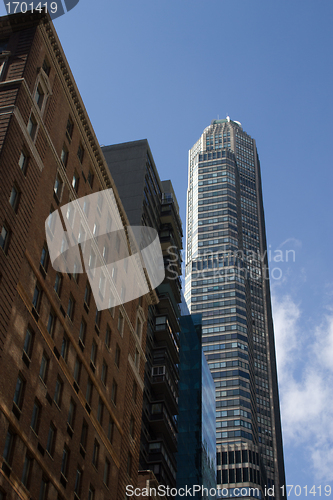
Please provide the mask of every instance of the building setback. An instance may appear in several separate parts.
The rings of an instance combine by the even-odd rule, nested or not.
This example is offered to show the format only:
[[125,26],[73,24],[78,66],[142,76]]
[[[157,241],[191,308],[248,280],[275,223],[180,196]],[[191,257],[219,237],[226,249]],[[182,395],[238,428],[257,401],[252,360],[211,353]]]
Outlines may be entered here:
[[12,499],[21,498],[57,499],[76,498],[95,500],[124,498],[126,484],[136,484],[139,458],[148,305],[157,300],[154,292],[124,305],[98,312],[85,274],[62,274],[55,271],[49,262],[44,223],[49,214],[70,201],[112,187],[123,223],[128,221],[55,30],[49,15],[29,14],[1,17],[0,25],[0,325],[0,498]]
[[212,121],[189,152],[185,297],[191,313],[202,313],[202,338],[203,348],[215,382],[216,396],[217,481],[219,487],[229,488],[231,496],[235,487],[258,487],[264,497],[266,486],[275,487],[275,499],[281,498],[281,487],[285,482],[273,328],[270,294],[260,167],[255,141],[242,128],[241,123],[226,119]]
[[181,270],[182,229],[177,201],[170,181],[160,181],[157,169],[147,139],[127,143],[103,147],[102,149],[118,190],[121,199],[131,224],[152,227],[158,231],[163,254],[166,276],[162,284],[156,288],[159,304],[149,306],[148,314],[145,377],[143,405],[140,457],[140,470],[152,470],[160,484],[172,487],[176,486],[177,423],[175,417],[178,413],[179,345],[179,309],[181,284],[179,277]]

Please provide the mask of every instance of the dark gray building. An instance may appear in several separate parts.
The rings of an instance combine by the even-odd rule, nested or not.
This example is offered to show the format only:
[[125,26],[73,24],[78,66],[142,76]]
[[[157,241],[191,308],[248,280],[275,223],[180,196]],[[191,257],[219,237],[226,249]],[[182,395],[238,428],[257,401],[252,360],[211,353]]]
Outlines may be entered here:
[[[269,281],[260,167],[255,141],[243,129],[240,123],[227,118],[222,120],[214,120],[205,130],[189,153],[189,180],[187,200],[187,228],[185,298],[191,313],[202,313],[202,338],[203,348],[215,382],[216,398],[217,478],[218,487],[229,489],[229,496],[236,496],[235,488],[247,488],[248,496],[265,496],[265,487],[275,488],[275,499],[281,498],[281,487],[285,481],[279,402]],[[259,488],[255,493],[249,488]]]
[[170,181],[161,182],[147,140],[138,141],[103,147],[103,153],[118,190],[119,195],[131,225],[142,225],[154,228],[158,231],[163,253],[166,275],[164,281],[156,290],[159,300],[159,304],[149,307],[147,334],[145,376],[139,469],[153,471],[160,483],[172,487],[176,486],[177,423],[178,405],[179,321],[178,323],[181,284],[180,280],[181,268],[182,228],[177,201]]

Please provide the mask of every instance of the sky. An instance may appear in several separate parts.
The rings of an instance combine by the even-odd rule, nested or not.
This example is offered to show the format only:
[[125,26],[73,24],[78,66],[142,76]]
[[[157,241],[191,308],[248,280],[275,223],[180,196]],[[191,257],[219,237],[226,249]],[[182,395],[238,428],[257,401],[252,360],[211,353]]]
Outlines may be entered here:
[[[147,138],[161,179],[171,179],[178,199],[185,232],[188,151],[213,119],[230,117],[241,122],[244,130],[256,139],[261,166],[268,249],[271,253],[271,286],[276,340],[287,485],[301,485],[301,491],[294,488],[288,498],[314,497],[308,491],[315,484],[318,497],[320,484],[325,497],[324,485],[333,485],[333,365],[332,176],[333,89],[332,48],[333,5],[331,0],[278,1],[266,0],[167,0],[116,1],[104,0],[81,0],[74,10],[53,21],[100,144],[105,145]],[[0,5],[0,14],[5,15],[5,7]]]

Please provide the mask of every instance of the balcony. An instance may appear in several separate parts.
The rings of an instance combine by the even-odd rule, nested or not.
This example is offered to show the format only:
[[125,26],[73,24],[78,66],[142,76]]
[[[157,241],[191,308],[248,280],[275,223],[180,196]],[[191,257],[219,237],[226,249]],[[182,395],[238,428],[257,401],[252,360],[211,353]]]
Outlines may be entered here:
[[164,346],[167,348],[171,358],[174,363],[177,364],[179,363],[179,340],[177,335],[175,334],[170,326],[168,319],[164,316],[156,317],[155,334],[155,340],[159,345],[158,347]]
[[179,214],[176,209],[173,199],[169,197],[162,197],[160,219],[162,224],[171,224],[175,233],[179,248],[182,248],[182,236],[183,236],[181,220]]
[[154,392],[155,397],[160,400],[164,400],[170,410],[170,413],[174,415],[178,413],[178,378],[174,372],[172,376],[172,372],[167,366],[164,365],[152,366],[151,387]]
[[160,402],[158,403],[152,403],[149,418],[150,427],[156,436],[163,435],[170,448],[170,451],[175,452],[177,451],[177,435],[178,431],[177,426],[175,419],[171,416],[167,410],[164,402]]

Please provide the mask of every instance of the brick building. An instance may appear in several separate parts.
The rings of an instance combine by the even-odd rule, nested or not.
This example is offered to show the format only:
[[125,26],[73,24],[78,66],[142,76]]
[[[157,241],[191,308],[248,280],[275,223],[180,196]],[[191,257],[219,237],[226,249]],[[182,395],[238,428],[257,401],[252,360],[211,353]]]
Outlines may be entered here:
[[34,498],[42,499],[82,498],[92,500],[124,498],[126,484],[136,484],[139,458],[147,315],[148,306],[156,301],[155,292],[121,306],[98,312],[85,274],[62,274],[55,271],[49,262],[45,232],[45,221],[49,214],[70,201],[107,188],[113,188],[123,223],[128,224],[126,216],[53,25],[48,15],[29,14],[0,17],[0,327],[0,499]]

